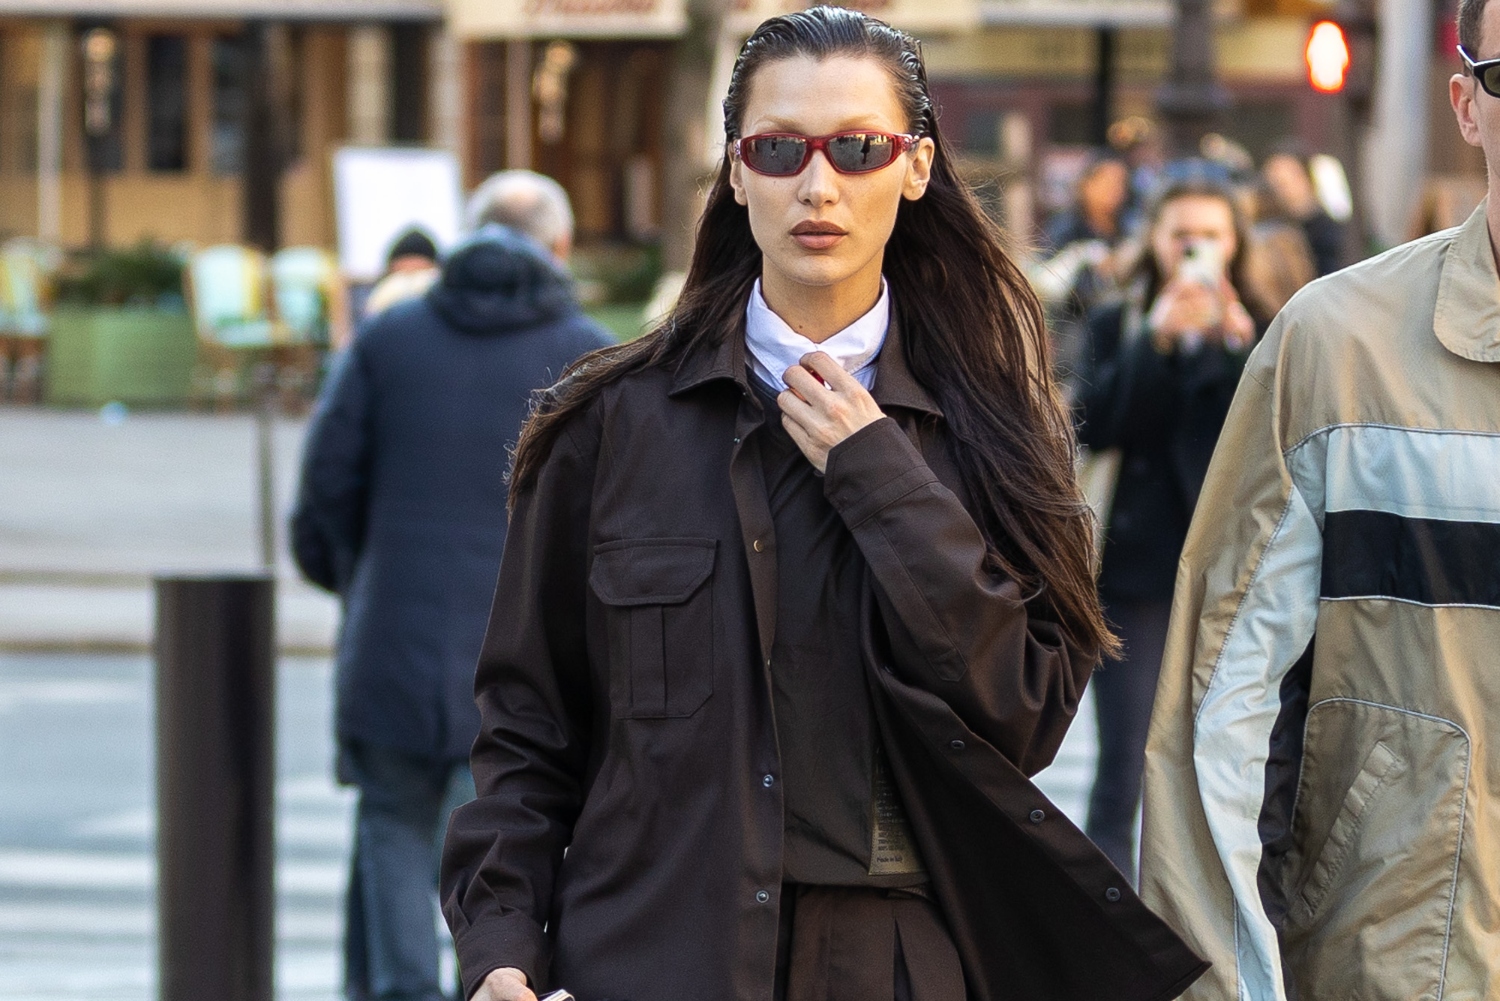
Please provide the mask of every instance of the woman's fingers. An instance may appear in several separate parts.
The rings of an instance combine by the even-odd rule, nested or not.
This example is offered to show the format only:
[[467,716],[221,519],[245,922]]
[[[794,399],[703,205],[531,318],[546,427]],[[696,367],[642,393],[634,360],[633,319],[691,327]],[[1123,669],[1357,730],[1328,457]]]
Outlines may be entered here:
[[863,386],[836,361],[824,351],[815,351],[804,355],[800,360],[800,364],[803,369],[811,372],[828,388],[838,392],[851,392],[854,388],[863,392]]
[[537,1001],[537,995],[528,987],[526,975],[516,968],[500,968],[487,975],[480,988],[470,1001]]

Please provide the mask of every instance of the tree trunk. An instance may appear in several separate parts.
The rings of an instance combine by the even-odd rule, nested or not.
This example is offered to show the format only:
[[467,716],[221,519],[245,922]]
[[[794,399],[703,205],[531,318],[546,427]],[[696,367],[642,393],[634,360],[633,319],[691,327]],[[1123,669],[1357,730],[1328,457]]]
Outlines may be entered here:
[[729,0],[689,0],[687,5],[688,29],[675,46],[668,89],[664,140],[662,261],[666,271],[686,271],[690,262],[696,226],[702,210],[712,168],[704,160],[710,127],[708,117],[716,54]]

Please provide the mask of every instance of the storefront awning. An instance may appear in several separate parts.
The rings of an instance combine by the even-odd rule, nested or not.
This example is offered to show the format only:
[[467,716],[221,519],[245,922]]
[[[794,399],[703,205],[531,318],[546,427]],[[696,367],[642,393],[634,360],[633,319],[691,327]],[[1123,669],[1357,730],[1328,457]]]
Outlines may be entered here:
[[1146,28],[1170,26],[1174,18],[1174,4],[1169,0],[980,0],[982,23],[986,26],[1079,27],[1135,27]]
[[[838,5],[858,9],[918,36],[963,32],[981,27],[981,0],[837,0]],[[798,0],[735,0],[730,18],[730,31],[741,36],[748,36],[758,24],[767,18],[812,5]]]
[[259,20],[334,22],[413,21],[435,22],[443,19],[443,0],[0,0],[0,17],[67,19],[72,18],[230,20]]
[[682,35],[687,25],[685,0],[448,0],[447,6],[450,25],[459,36],[468,39],[587,38],[668,38]]
[[[685,0],[447,0],[451,26],[462,37],[473,39],[529,38],[669,38],[682,35],[687,23]],[[981,0],[845,0],[845,5],[857,8],[916,34],[938,34],[971,30],[982,25]],[[728,20],[729,33],[745,36],[767,18],[809,5],[803,0],[734,0]]]

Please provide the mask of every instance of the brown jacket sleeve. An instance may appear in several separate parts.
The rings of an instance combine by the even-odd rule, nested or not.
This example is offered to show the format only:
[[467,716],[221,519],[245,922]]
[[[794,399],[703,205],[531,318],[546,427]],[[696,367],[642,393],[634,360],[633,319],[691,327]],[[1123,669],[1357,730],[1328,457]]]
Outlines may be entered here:
[[485,641],[477,668],[476,693],[482,724],[471,758],[477,798],[454,813],[443,851],[441,885],[444,915],[454,932],[466,997],[471,996],[490,972],[503,966],[520,968],[535,985],[550,963],[544,933],[556,876],[582,802],[582,783],[587,764],[592,706],[584,630],[589,512],[598,436],[575,423],[562,435],[534,484],[517,496]]
[[1050,764],[1072,719],[1096,658],[1064,641],[1058,625],[1032,616],[1016,582],[989,569],[986,544],[973,518],[892,418],[883,419],[865,428],[831,450],[824,491],[851,530],[872,572],[898,675],[946,701],[968,725],[1029,776]]

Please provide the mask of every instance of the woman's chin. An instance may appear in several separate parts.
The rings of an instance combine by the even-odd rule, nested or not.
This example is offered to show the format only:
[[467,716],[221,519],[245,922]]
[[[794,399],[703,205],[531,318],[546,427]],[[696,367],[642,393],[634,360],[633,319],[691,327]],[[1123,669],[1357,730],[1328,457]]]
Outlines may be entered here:
[[775,271],[783,282],[813,288],[835,287],[856,277],[863,269],[858,266],[826,254],[812,253],[803,253],[790,260],[773,261],[767,260],[768,270]]

